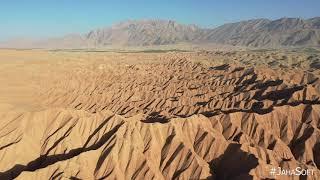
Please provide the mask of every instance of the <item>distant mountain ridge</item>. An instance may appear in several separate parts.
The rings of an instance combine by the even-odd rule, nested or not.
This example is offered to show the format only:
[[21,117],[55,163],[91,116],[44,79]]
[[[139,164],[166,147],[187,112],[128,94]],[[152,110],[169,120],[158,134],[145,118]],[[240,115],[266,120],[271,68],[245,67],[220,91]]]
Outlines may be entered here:
[[276,20],[272,21],[267,19],[260,19],[244,21],[233,23],[223,25],[216,28],[208,31],[205,36],[201,37],[203,41],[208,41],[217,43],[226,44],[246,46],[255,47],[267,47],[290,46],[320,46],[320,17],[315,18],[307,19],[306,20],[298,18],[283,18]]
[[[88,33],[81,35],[77,34],[69,35],[59,38],[55,38],[39,41],[30,41],[29,46],[25,41],[19,45],[24,46],[44,48],[89,48],[111,46],[117,45],[122,46],[139,46],[162,45],[182,43],[184,42],[191,43],[213,43],[240,46],[268,48],[295,46],[320,46],[320,17],[316,17],[311,19],[289,18],[283,18],[275,20],[263,19],[257,19],[225,24],[216,28],[210,29],[201,28],[195,25],[188,25],[180,24],[174,21],[168,20],[132,20],[119,23],[109,27],[93,30]],[[9,46],[18,46],[16,40],[14,43],[10,42],[5,43]]]
[[173,44],[179,42],[187,42],[195,40],[202,31],[200,28],[195,25],[183,25],[171,20],[168,21],[164,20],[144,20],[140,21],[128,21],[117,24],[111,27],[98,30],[94,30],[88,33],[86,37],[90,42],[96,45],[112,45],[112,44],[136,46]]

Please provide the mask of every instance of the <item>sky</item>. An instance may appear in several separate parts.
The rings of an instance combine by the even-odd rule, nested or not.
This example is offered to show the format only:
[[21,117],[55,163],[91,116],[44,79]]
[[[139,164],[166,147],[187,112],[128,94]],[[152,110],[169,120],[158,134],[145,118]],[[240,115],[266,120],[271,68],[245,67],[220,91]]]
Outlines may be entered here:
[[141,19],[163,19],[174,20],[180,23],[189,24],[195,24],[201,27],[215,27],[227,23],[251,19],[260,18],[277,19],[283,17],[293,17],[308,18],[320,16],[320,0],[222,0],[138,0],[63,0],[1,0],[0,5],[0,40],[11,39],[17,37],[31,38],[56,37],[72,33],[86,33],[93,29],[106,27],[121,21]]

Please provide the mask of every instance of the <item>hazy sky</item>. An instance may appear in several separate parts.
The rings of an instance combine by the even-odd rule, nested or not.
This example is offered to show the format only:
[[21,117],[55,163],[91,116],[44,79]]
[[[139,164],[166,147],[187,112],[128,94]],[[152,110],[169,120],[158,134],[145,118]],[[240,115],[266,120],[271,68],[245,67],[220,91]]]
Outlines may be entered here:
[[255,18],[265,18],[276,19],[282,17],[298,17],[307,18],[320,16],[320,0],[232,0],[192,0],[156,0],[137,0],[135,1],[123,0],[34,0],[1,0],[0,5],[0,40],[3,40],[15,37],[39,37],[60,36],[64,34],[75,32],[83,33],[95,28],[108,26],[120,21],[131,19],[171,19],[182,23],[195,24],[204,27],[213,27],[226,23]]

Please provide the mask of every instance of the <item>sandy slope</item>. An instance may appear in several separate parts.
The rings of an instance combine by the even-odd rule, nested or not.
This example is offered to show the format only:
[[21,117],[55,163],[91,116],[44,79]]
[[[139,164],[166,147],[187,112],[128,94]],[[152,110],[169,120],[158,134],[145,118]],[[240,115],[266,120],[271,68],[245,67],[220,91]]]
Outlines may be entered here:
[[319,70],[316,65],[319,60],[319,55],[302,52],[201,52],[179,53],[116,53],[20,51],[2,50],[0,54],[1,72],[1,79],[0,114],[0,179],[176,179],[299,179],[298,176],[272,176],[269,171],[273,167],[281,167],[285,169],[293,169],[297,167],[313,170],[315,174],[300,178],[315,179],[320,176],[320,99],[320,91]]

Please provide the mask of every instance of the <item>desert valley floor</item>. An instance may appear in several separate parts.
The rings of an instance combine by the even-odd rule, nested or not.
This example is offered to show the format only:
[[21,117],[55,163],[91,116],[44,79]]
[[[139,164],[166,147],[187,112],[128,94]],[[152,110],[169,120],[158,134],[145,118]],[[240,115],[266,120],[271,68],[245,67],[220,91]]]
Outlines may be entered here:
[[[86,179],[234,179],[319,179],[320,173],[320,56],[319,51],[295,50],[266,50],[244,51],[147,52],[52,51],[38,50],[4,50],[0,51],[0,179]],[[292,170],[297,167],[312,170],[314,174],[307,176],[273,176],[269,171],[273,167]]]

